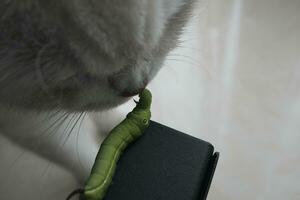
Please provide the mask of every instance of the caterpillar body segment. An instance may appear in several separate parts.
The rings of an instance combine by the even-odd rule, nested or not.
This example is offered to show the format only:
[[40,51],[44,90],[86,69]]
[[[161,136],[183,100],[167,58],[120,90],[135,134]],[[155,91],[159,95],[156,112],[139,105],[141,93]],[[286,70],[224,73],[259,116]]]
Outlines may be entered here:
[[151,106],[152,96],[149,90],[145,89],[139,96],[140,98],[132,112],[129,113],[123,121],[112,130],[108,136],[103,142],[97,155],[94,165],[92,169],[91,174],[87,181],[84,191],[83,196],[84,200],[99,200],[103,199],[110,184],[116,168],[117,163],[122,153],[127,146],[141,136],[149,124],[151,116],[150,108]]

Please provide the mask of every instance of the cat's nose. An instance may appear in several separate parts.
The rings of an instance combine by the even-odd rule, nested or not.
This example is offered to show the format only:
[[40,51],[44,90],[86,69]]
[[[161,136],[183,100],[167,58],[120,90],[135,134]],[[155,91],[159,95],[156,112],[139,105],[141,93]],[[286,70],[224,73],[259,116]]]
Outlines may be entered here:
[[141,88],[133,90],[127,90],[129,91],[126,90],[119,94],[123,97],[131,97],[137,95],[145,89],[145,87],[144,87],[142,88]]
[[144,83],[140,87],[132,88],[126,88],[120,92],[120,96],[125,97],[131,97],[137,95],[142,92],[145,88],[147,84],[146,82]]
[[148,83],[148,81],[149,80],[145,79],[140,83],[136,84],[128,84],[127,88],[124,83],[122,84],[120,80],[114,79],[110,79],[109,81],[110,85],[114,90],[118,91],[120,96],[125,97],[131,97],[137,95],[144,90]]

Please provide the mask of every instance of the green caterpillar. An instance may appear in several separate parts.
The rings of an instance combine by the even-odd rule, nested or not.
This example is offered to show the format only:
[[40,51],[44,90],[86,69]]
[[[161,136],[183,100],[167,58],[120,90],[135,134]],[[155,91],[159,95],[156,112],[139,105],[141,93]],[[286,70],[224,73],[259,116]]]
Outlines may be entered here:
[[111,131],[109,135],[104,141],[101,146],[92,169],[91,174],[87,181],[86,185],[83,191],[83,199],[88,200],[99,200],[103,199],[110,184],[115,171],[117,162],[121,154],[126,147],[132,142],[141,136],[145,129],[148,127],[151,115],[150,109],[152,98],[152,96],[149,90],[145,89],[139,96],[140,98],[139,102],[136,102],[136,106],[133,111],[128,114],[124,120]]

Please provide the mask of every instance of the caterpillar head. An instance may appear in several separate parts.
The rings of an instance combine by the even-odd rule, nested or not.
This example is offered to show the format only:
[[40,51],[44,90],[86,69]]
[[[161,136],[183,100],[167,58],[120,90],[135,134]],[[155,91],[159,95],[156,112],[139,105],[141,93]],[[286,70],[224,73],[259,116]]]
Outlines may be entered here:
[[151,116],[151,110],[150,112],[152,100],[152,95],[150,91],[146,89],[144,89],[139,95],[140,98],[138,102],[136,100],[136,106],[133,110],[133,111],[128,114],[127,117],[128,118],[134,121],[136,125],[138,125],[141,129],[145,129],[149,124]]

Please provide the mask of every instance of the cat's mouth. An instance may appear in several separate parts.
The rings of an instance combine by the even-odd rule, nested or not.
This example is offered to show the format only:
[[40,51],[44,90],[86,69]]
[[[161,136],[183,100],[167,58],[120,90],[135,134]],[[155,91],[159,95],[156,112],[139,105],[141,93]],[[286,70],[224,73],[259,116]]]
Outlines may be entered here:
[[92,103],[88,103],[84,105],[79,108],[78,107],[78,111],[90,111],[105,110],[117,107],[118,106],[125,103],[126,102],[132,98],[122,98],[117,101],[112,102],[108,103],[105,104],[105,105],[102,103],[95,103],[97,102]]
[[105,110],[109,109],[114,108],[128,101],[129,100],[132,95],[126,97],[113,93],[106,94],[106,98],[102,97],[101,93],[96,94],[96,92],[94,92],[86,93],[74,88],[65,88],[63,93],[65,94],[59,96],[60,101],[58,102],[61,106],[62,108],[71,111],[78,111],[82,112],[87,111],[94,111]]

